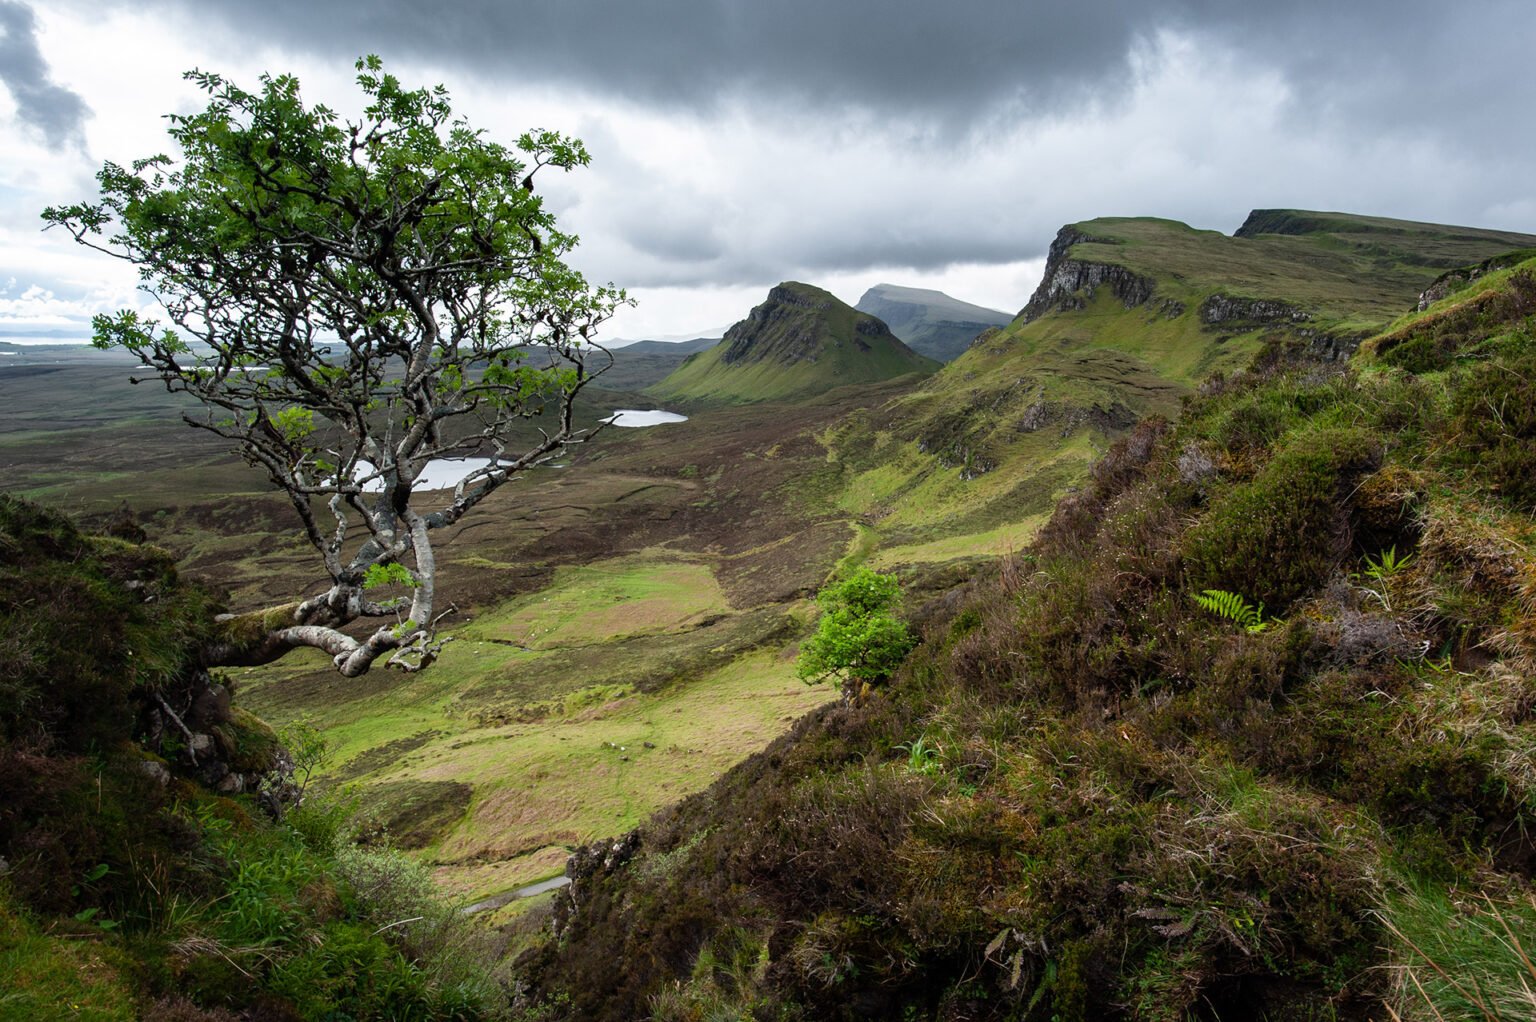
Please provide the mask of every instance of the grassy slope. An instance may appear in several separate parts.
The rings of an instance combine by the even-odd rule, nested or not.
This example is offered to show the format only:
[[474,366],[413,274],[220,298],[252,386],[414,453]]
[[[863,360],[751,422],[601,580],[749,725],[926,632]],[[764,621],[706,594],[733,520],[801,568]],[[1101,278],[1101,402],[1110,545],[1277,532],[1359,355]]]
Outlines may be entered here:
[[683,424],[609,435],[571,470],[551,473],[493,497],[480,517],[440,546],[441,587],[465,612],[446,624],[457,637],[429,673],[407,679],[381,671],[349,683],[313,658],[291,657],[269,668],[236,674],[242,699],[279,724],[306,716],[322,725],[336,751],[326,780],[360,785],[365,805],[401,844],[437,867],[437,879],[455,893],[483,895],[562,870],[567,849],[621,829],[709,782],[831,694],[799,683],[779,653],[795,637],[810,594],[849,545],[840,513],[802,497],[800,484],[825,466],[822,450],[808,436],[840,412],[834,405],[713,410]]
[[326,777],[362,785],[366,803],[395,841],[437,865],[438,879],[453,892],[476,896],[562,869],[565,853],[551,854],[633,826],[659,808],[703,787],[829,695],[795,680],[791,664],[762,644],[786,629],[783,609],[735,612],[707,564],[655,550],[645,555],[560,569],[549,586],[490,609],[462,627],[434,669],[404,683],[386,676],[349,682],[329,675],[319,656],[291,656],[273,667],[240,673],[242,699],[276,721],[305,716],[323,729],[336,758]]
[[[1188,1018],[1380,1019],[1515,1018],[1529,1015],[1529,959],[1516,944],[1536,919],[1536,725],[1530,712],[1536,638],[1536,259],[1398,321],[1349,368],[1282,362],[1204,390],[1176,426],[1149,422],[1096,467],[1089,485],[1059,506],[1039,542],[924,618],[925,642],[890,688],[859,707],[827,709],[701,796],[645,825],[632,858],[588,867],[558,943],[546,948],[541,981],[569,1017],[755,1017],[1182,1020]],[[1264,628],[1249,632],[1189,598],[1216,587],[1268,604]]]
[[[583,843],[629,824],[708,781],[785,729],[791,719],[830,696],[794,682],[787,665],[753,651],[783,649],[794,615],[849,545],[841,512],[800,498],[797,483],[825,467],[821,449],[802,432],[819,429],[842,409],[815,404],[781,409],[718,409],[688,423],[637,431],[612,429],[569,470],[544,470],[492,497],[472,519],[440,540],[441,591],[462,610],[445,624],[461,636],[434,671],[412,680],[384,671],[350,684],[315,661],[292,658],[266,671],[234,672],[243,699],[280,725],[305,716],[325,724],[336,753],[328,777],[360,783],[365,805],[421,856],[447,863],[439,875],[455,892],[478,893],[560,871],[568,849],[540,842]],[[238,610],[278,602],[315,584],[313,556],[295,534],[292,512],[250,471],[178,423],[172,407],[148,387],[126,387],[120,369],[87,366],[51,373],[11,410],[0,438],[15,485],[103,518],[124,501],[190,574],[228,589]],[[529,766],[556,748],[576,750],[566,771]],[[466,741],[479,743],[472,770],[450,746]],[[631,742],[645,750],[626,762],[605,745]],[[99,416],[88,434],[66,428],[80,412]],[[480,853],[513,855],[509,861],[471,862]],[[509,818],[509,798],[534,806]],[[649,764],[645,740],[665,751]],[[90,410],[72,404],[75,395],[89,395]]]
[[[202,686],[194,666],[213,608],[205,594],[180,580],[166,551],[120,538],[84,535],[59,514],[0,495],[0,623],[8,668],[0,690],[0,997],[0,1019],[182,1020],[385,1018],[502,1018],[505,998],[488,976],[490,963],[449,907],[431,898],[425,875],[392,852],[362,851],[334,842],[340,818],[315,799],[275,823],[246,796],[217,795],[199,782],[209,758],[195,766],[179,740],[154,737],[153,706],[185,705]],[[217,743],[254,769],[275,748],[275,735],[239,713],[213,728]]]
[[799,311],[791,319],[772,324],[758,335],[753,347],[767,349],[783,345],[794,332],[794,348],[803,349],[793,361],[778,357],[747,357],[731,364],[723,361],[731,339],[694,355],[664,380],[646,390],[657,399],[701,403],[779,401],[803,399],[838,387],[883,381],[913,373],[927,373],[937,368],[937,363],[911,351],[892,338],[860,345],[855,326],[868,318],[819,288],[788,282],[780,287],[797,291],[810,301],[826,304],[824,309]]
[[[1001,542],[1017,546],[1135,417],[1173,415],[1200,379],[1246,366],[1269,340],[1321,334],[1355,335],[1379,329],[1406,309],[1445,266],[1475,261],[1534,240],[1524,235],[1329,214],[1282,213],[1252,218],[1254,228],[1312,232],[1232,237],[1154,218],[1103,218],[1071,226],[1097,241],[1073,245],[1070,259],[1121,266],[1153,283],[1152,299],[1128,309],[1103,285],[1076,309],[1056,308],[990,335],[882,413],[853,418],[825,438],[845,477],[840,503],[879,530],[884,565],[915,564],[972,551],[995,551]],[[1305,322],[1282,325],[1202,323],[1200,305],[1214,294],[1285,301],[1309,315]]]

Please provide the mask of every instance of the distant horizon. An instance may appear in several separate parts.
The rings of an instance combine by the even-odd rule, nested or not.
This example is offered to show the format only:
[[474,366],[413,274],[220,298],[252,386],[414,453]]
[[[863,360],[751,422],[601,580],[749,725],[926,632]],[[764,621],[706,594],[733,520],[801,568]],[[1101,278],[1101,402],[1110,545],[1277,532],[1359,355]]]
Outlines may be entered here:
[[93,315],[128,307],[153,316],[132,266],[80,248],[65,231],[39,231],[43,208],[91,200],[103,161],[122,164],[168,149],[165,116],[203,110],[208,98],[181,73],[197,67],[249,88],[265,73],[295,76],[307,104],[324,104],[346,120],[361,116],[354,60],[375,53],[405,86],[443,84],[457,114],[492,139],[508,141],[537,126],[582,138],[592,162],[570,174],[540,173],[536,188],[563,231],[582,239],[568,261],[592,283],[615,283],[641,303],[614,316],[604,333],[623,340],[675,336],[742,317],[780,279],[812,281],[851,304],[878,281],[937,290],[985,308],[1013,311],[1027,303],[1060,226],[1106,215],[1151,215],[1230,235],[1253,208],[1313,209],[1536,233],[1536,198],[1529,186],[1536,136],[1510,127],[1525,123],[1534,87],[1516,75],[1536,26],[1536,6],[1511,0],[1481,0],[1451,19],[1429,1],[1236,5],[1086,0],[1073,6],[969,0],[954,3],[751,4],[743,0],[651,7],[576,3],[529,5],[459,2],[432,8],[391,0],[362,7],[101,0],[7,0],[10,62],[0,69],[0,125],[9,147],[0,176],[0,326],[88,326]]
[[[685,343],[695,340],[722,338],[730,327],[745,318],[756,305],[761,303],[772,284],[760,291],[760,297],[749,304],[731,322],[697,331],[671,331],[658,335],[623,336],[600,340],[606,347],[620,348],[643,342],[665,343]],[[68,328],[54,326],[35,331],[23,331],[13,327],[0,327],[0,345],[13,344],[19,347],[37,347],[56,346],[69,347],[92,346],[91,336],[68,332]],[[879,286],[891,286],[911,290],[936,292],[957,301],[1003,313],[1008,311],[966,299],[939,288],[900,283],[887,279],[883,279],[861,290],[859,298],[851,300],[834,292],[834,296],[851,306],[855,305],[869,289]]]

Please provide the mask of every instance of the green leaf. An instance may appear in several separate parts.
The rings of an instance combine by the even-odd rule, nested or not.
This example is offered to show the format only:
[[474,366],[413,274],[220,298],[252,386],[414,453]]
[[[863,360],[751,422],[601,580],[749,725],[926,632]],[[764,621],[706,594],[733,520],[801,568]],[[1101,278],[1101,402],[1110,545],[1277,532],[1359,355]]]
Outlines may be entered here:
[[416,589],[421,584],[406,567],[396,562],[386,564],[370,564],[364,573],[363,588],[367,590],[393,585],[401,585]]
[[1193,595],[1192,599],[1204,609],[1235,622],[1242,626],[1251,633],[1263,632],[1271,623],[1263,619],[1264,605],[1252,606],[1242,595],[1226,591],[1210,589],[1201,594]]

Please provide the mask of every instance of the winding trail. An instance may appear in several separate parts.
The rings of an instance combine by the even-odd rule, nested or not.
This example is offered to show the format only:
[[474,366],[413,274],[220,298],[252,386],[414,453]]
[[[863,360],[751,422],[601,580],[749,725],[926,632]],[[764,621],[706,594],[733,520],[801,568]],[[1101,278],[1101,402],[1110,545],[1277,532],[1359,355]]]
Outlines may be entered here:
[[465,906],[459,910],[461,915],[468,916],[484,911],[499,908],[515,900],[531,897],[567,886],[570,882],[569,877],[561,875],[498,894]]

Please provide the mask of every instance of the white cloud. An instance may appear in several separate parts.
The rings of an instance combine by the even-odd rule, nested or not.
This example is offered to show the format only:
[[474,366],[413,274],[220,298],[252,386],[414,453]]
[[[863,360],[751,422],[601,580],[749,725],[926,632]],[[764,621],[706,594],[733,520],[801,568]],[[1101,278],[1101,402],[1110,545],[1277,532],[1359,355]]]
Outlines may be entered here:
[[[587,139],[594,164],[568,175],[546,174],[541,187],[564,224],[583,236],[575,261],[593,279],[627,285],[642,304],[613,322],[609,336],[656,336],[717,327],[738,320],[780,279],[801,279],[824,286],[851,303],[877,281],[937,288],[972,302],[1015,312],[1028,297],[1046,247],[1060,224],[1102,215],[1160,215],[1230,232],[1253,207],[1323,208],[1536,231],[1525,161],[1461,149],[1434,133],[1405,138],[1402,128],[1361,123],[1358,104],[1317,105],[1282,68],[1212,37],[1163,31],[1137,43],[1113,92],[1069,108],[1041,111],[1015,103],[947,134],[927,119],[831,103],[801,110],[737,95],[707,106],[654,106],[445,65],[389,63],[407,81],[445,82],[472,123],[503,139],[535,126],[563,129]],[[200,97],[179,75],[193,65],[219,70],[249,84],[263,68],[298,72],[308,97],[347,110],[354,90],[350,65],[290,53],[189,16],[63,5],[39,11],[39,41],[54,80],[80,94],[94,114],[84,125],[90,158],[18,137],[0,168],[0,274],[53,295],[49,314],[84,322],[90,312],[139,302],[131,270],[37,230],[41,206],[90,197],[96,160],[126,161],[165,148],[163,112],[196,109]],[[0,327],[34,313],[0,306]]]

